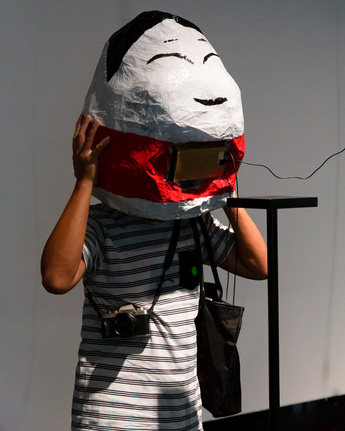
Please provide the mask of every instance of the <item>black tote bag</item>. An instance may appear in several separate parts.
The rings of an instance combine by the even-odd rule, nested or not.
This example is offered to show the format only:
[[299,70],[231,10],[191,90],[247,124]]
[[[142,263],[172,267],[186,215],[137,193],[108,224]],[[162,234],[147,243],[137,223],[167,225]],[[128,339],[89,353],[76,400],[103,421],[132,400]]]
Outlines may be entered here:
[[[211,244],[203,218],[197,217],[198,222],[201,227],[215,283],[201,283],[199,312],[195,322],[197,331],[197,370],[203,406],[216,418],[232,415],[241,412],[241,396],[240,361],[236,343],[240,332],[244,308],[230,304],[222,300],[223,290],[218,275],[213,255]],[[191,221],[195,236],[197,248],[201,256],[199,236],[196,232],[195,221]]]

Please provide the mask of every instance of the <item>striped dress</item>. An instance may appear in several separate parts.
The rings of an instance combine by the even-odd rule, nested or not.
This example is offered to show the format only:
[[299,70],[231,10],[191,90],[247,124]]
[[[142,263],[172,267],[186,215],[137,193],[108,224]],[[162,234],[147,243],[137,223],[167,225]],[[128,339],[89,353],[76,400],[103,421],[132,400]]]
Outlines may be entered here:
[[[180,269],[182,252],[195,249],[193,233],[188,220],[182,220],[179,239],[173,261],[167,272],[161,293],[150,320],[151,335],[147,337],[137,337],[110,339],[102,339],[100,318],[86,295],[83,313],[82,339],[79,351],[79,360],[76,373],[72,412],[72,430],[112,431],[157,430],[193,431],[202,430],[202,407],[196,369],[196,336],[194,320],[198,312],[199,287],[183,286],[180,281]],[[83,281],[102,314],[114,310],[127,303],[150,308],[161,276],[164,261],[171,237],[173,221],[144,220],[121,213],[102,204],[91,206],[83,254],[87,269]],[[225,258],[232,246],[234,239],[231,233],[209,214],[204,217],[209,230],[217,264]]]

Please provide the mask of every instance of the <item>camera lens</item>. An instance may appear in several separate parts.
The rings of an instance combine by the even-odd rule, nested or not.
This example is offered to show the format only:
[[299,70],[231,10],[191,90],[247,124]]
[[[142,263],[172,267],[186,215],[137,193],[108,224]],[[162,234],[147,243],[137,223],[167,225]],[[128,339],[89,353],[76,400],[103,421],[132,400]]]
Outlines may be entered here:
[[131,336],[135,328],[135,319],[133,315],[129,313],[119,313],[114,320],[113,325],[114,323],[114,329],[117,335],[121,336],[122,337],[127,337]]

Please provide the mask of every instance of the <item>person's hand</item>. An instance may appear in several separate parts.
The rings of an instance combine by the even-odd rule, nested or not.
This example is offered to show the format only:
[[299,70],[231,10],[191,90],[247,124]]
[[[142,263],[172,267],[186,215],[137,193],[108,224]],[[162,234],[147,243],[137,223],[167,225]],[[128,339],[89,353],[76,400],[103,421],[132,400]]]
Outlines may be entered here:
[[[109,137],[104,139],[92,149],[92,145],[98,128],[100,124],[99,120],[92,121],[92,119],[90,115],[85,116],[81,114],[76,124],[73,139],[73,158],[74,174],[77,180],[90,180],[94,185],[97,179],[97,166],[99,154],[107,146],[110,141]],[[91,126],[89,128],[90,122]]]

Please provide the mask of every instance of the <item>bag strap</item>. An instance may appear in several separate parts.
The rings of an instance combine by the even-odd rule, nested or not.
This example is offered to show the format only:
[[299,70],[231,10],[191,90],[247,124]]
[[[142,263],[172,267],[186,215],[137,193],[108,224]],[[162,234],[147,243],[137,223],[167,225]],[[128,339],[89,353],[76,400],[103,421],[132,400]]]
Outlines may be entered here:
[[[149,314],[153,313],[154,306],[155,306],[161,293],[162,285],[165,281],[165,277],[166,271],[170,268],[175,253],[180,231],[180,220],[174,220],[174,224],[172,234],[166,256],[163,265],[163,271],[154,297],[153,302],[148,312]],[[87,292],[87,296],[89,301],[92,305],[97,313],[101,320],[102,316],[90,292],[86,286],[85,287]]]
[[207,296],[211,297],[214,300],[222,300],[223,294],[223,290],[222,285],[220,281],[217,269],[217,266],[215,262],[213,250],[207,227],[204,220],[202,216],[198,216],[197,219],[199,225],[200,225],[208,257],[209,262],[211,267],[214,280],[216,287],[216,291],[213,285],[213,289],[206,289]]

